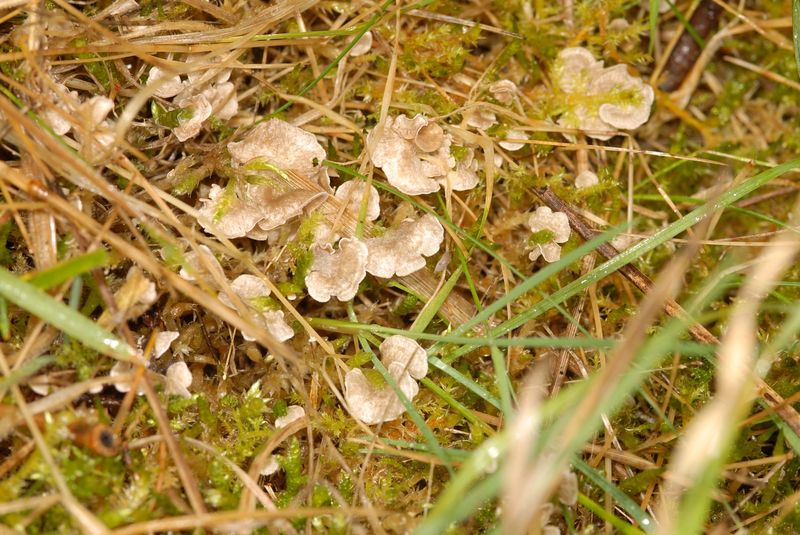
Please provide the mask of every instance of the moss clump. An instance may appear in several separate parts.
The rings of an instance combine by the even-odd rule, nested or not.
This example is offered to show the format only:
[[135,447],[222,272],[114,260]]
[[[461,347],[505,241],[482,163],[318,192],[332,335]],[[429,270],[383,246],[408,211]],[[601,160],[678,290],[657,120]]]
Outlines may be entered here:
[[400,58],[400,63],[408,74],[427,76],[437,78],[451,75],[460,72],[463,68],[470,49],[475,46],[480,35],[480,30],[477,26],[465,31],[463,27],[447,24],[435,26],[432,30],[422,32],[406,38],[403,52]]

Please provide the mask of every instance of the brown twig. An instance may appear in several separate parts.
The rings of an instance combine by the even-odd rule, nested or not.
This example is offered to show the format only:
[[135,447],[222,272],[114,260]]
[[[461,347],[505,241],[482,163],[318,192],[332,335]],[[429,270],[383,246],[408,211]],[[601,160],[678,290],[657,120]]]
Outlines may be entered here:
[[[564,201],[549,189],[540,189],[534,188],[534,192],[551,210],[565,213],[569,220],[571,228],[585,240],[588,241],[596,237],[599,233],[589,225],[579,213],[569,204]],[[760,377],[754,376],[758,393],[762,400],[792,428],[800,436],[800,414],[790,405],[786,404],[784,399],[769,385]],[[687,323],[689,332],[694,339],[701,343],[719,345],[719,339],[703,326],[695,321],[674,299],[666,299],[663,304],[666,313],[670,316],[681,320]],[[627,264],[620,267],[618,271],[644,294],[648,294],[653,288],[653,281],[632,264]],[[608,260],[616,256],[620,253],[610,243],[605,243],[598,246],[596,251]]]

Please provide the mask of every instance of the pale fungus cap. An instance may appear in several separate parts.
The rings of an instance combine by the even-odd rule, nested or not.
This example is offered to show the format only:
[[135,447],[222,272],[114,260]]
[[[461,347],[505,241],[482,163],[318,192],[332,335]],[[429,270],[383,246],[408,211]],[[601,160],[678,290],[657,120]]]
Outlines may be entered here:
[[379,193],[373,185],[367,192],[366,183],[360,180],[351,180],[340,185],[336,190],[335,197],[347,205],[347,207],[356,218],[360,212],[362,201],[365,195],[369,195],[367,202],[366,213],[366,219],[370,221],[376,220],[380,215]]
[[518,90],[516,84],[510,80],[504,79],[506,80],[500,80],[493,83],[488,88],[491,95],[498,101],[504,104],[510,104],[516,96]]
[[323,246],[313,245],[311,249],[314,257],[310,270],[305,280],[309,295],[318,302],[328,302],[332,296],[341,301],[349,301],[356,295],[358,286],[366,274],[366,270],[368,251],[367,245],[355,238],[346,238],[339,241],[339,249],[335,250],[330,246]]
[[527,144],[520,141],[509,141],[512,140],[528,140],[529,138],[525,132],[518,130],[510,130],[506,133],[505,140],[498,143],[502,148],[511,151],[516,151],[521,149]]
[[529,254],[529,258],[534,261],[541,255],[548,262],[554,262],[560,259],[561,251],[560,243],[566,242],[571,234],[568,216],[562,212],[553,212],[549,207],[543,206],[538,208],[530,217],[527,224],[533,233],[539,232],[545,230],[552,232],[554,236],[552,240],[548,243],[535,245],[533,251]]
[[601,120],[614,128],[631,130],[639,127],[648,120],[654,99],[654,92],[652,86],[645,84],[640,78],[629,75],[626,65],[617,65],[606,69],[590,84],[590,90],[595,94],[610,94],[614,92],[630,92],[635,95],[633,100],[622,104],[614,103],[605,103],[600,105],[598,109],[598,115]]
[[380,138],[377,133],[381,128],[377,127],[368,134],[367,141],[373,164],[382,169],[389,183],[404,193],[411,195],[418,195],[436,192],[440,187],[440,179],[444,178],[457,164],[450,152],[452,137],[444,132],[440,125],[429,122],[423,115],[419,114],[412,118],[402,115],[395,117],[387,117],[383,125]]
[[173,395],[185,398],[191,397],[188,387],[192,384],[193,376],[186,363],[182,361],[178,361],[168,367],[166,371],[166,388],[165,390],[168,395]]
[[599,184],[599,178],[596,173],[590,170],[584,170],[577,175],[575,179],[575,186],[579,189],[590,187]]
[[67,88],[64,84],[56,83],[58,90],[50,92],[50,102],[54,105],[43,108],[42,115],[49,124],[55,133],[59,135],[65,135],[70,131],[73,125],[67,118],[70,110],[77,109],[80,105],[80,99],[78,93]]
[[582,130],[590,137],[601,140],[607,140],[614,136],[613,130],[638,128],[648,120],[654,99],[654,90],[638,77],[630,75],[626,66],[622,64],[604,68],[602,61],[595,60],[591,53],[586,49],[579,46],[562,50],[553,68],[554,79],[562,90],[566,93],[580,96],[582,100],[561,116],[557,122],[560,126]]
[[565,505],[571,507],[577,504],[578,490],[578,482],[577,475],[568,469],[564,474],[559,484],[558,491],[558,497],[560,502]]
[[416,221],[406,220],[402,222],[395,228],[388,231],[384,236],[368,239],[365,243],[370,255],[366,265],[366,270],[373,275],[384,278],[408,275],[425,267],[425,258],[438,252],[444,236],[443,228],[437,219],[431,214],[427,214]]
[[158,359],[168,350],[172,343],[179,337],[180,333],[176,331],[162,331],[157,334],[155,339],[153,351],[153,358]]
[[587,86],[591,79],[602,71],[604,62],[596,60],[592,54],[588,49],[581,47],[571,47],[562,50],[559,54],[554,66],[554,79],[561,90],[567,93],[580,93]]
[[[248,305],[251,299],[264,296],[269,296],[271,292],[265,281],[262,278],[249,274],[240,275],[230,283],[230,289]],[[236,308],[233,303],[225,292],[221,292],[218,297],[221,302],[230,308]]]
[[[345,389],[344,396],[352,416],[367,425],[373,425],[393,420],[402,415],[405,409],[400,399],[390,385],[386,384],[381,387],[374,386],[360,369],[354,368],[345,375]],[[400,389],[409,400],[413,399],[419,391],[417,383],[409,374],[404,371],[404,365],[398,362],[392,362],[387,367],[389,374],[395,381]]]
[[[198,246],[200,253],[193,250],[186,253],[184,258],[187,267],[182,267],[178,275],[189,282],[197,280],[198,276],[213,284],[214,279],[209,270],[221,278],[225,278],[223,270],[218,261],[210,249],[206,246],[202,244]],[[199,254],[203,256],[204,261],[201,261]]]
[[276,418],[274,425],[276,429],[280,429],[285,427],[297,420],[305,416],[305,409],[301,406],[295,405],[291,405],[286,408],[286,415]]
[[473,189],[479,184],[480,180],[477,174],[478,166],[478,162],[475,158],[474,149],[468,148],[465,157],[461,160],[456,162],[455,168],[448,171],[446,177],[438,179],[444,188],[449,186],[452,190],[459,191],[465,191]]
[[325,150],[313,134],[279,119],[270,119],[252,129],[241,141],[229,143],[227,147],[235,163],[244,164],[254,159],[259,158],[266,160],[280,169],[293,171],[309,179],[315,179],[320,170],[320,164],[326,157]]
[[[256,315],[256,319],[260,324],[264,328],[279,342],[283,342],[291,339],[294,335],[294,331],[285,321],[283,311],[269,310]],[[255,341],[255,338],[250,336],[245,333],[241,334],[246,341]]]
[[464,114],[467,125],[473,128],[484,131],[497,124],[496,114],[490,110],[485,109],[478,107],[474,107],[467,110]]
[[200,131],[204,122],[212,114],[213,108],[206,96],[202,94],[198,94],[193,96],[175,100],[175,103],[178,107],[190,110],[192,114],[190,118],[183,118],[179,119],[179,125],[172,130],[177,139],[183,142],[197,135]]
[[184,90],[185,85],[178,74],[171,74],[153,65],[150,70],[145,85],[146,87],[157,86],[153,94],[162,98],[170,98],[176,96]]
[[[373,43],[373,36],[371,31],[367,31],[356,44],[349,52],[349,56],[355,57],[363,55],[367,53],[371,50]],[[350,42],[353,40],[351,38]]]
[[[228,199],[223,188],[215,184],[210,189],[208,199],[201,199],[199,224],[209,233],[213,229],[230,239],[246,236],[255,240],[267,240],[270,231],[303,214],[306,209],[312,210],[326,197],[326,193],[317,191],[297,190],[281,193],[266,185],[246,184],[235,189],[232,199]],[[214,221],[221,204],[226,208],[219,219]]]
[[415,379],[421,379],[426,376],[428,369],[427,355],[424,349],[415,341],[409,338],[399,335],[394,335],[385,339],[380,345],[381,361],[387,366],[393,363],[398,363],[402,365],[404,370]]

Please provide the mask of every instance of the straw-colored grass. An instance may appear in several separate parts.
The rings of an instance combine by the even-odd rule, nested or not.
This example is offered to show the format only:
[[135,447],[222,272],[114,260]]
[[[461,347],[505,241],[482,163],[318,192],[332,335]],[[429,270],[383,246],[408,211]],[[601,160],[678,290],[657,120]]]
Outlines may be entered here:
[[[166,532],[277,533],[655,533],[800,532],[800,406],[798,222],[800,2],[678,2],[661,11],[658,1],[322,0],[35,2],[0,2],[0,532],[122,534]],[[304,284],[323,237],[370,242],[428,213],[442,225],[443,243],[418,271],[386,278],[366,274],[351,301],[313,300]],[[458,191],[451,176],[437,192],[409,196],[386,165],[374,165],[375,148],[396,116],[422,114],[450,137],[453,171],[476,157],[477,186]],[[567,120],[609,104],[628,109],[643,99],[621,85],[605,94],[573,92],[559,79],[560,51],[581,46],[607,67],[619,64],[654,89],[654,105],[645,124],[602,140],[595,125],[578,130]],[[313,134],[326,155],[306,164],[329,175],[332,184],[262,158],[238,165],[229,147],[269,120],[282,120]],[[298,216],[270,230],[269,240],[225,234],[223,220],[236,210],[237,192],[252,186],[314,198]],[[345,378],[354,368],[403,405],[402,416],[367,426],[352,415]],[[415,340],[427,353],[428,371],[411,399],[379,348],[392,334]],[[332,192],[350,179],[376,188],[382,214],[368,221],[368,199],[350,205]],[[527,221],[540,205],[567,215],[571,237],[555,241],[555,230],[530,231]],[[270,293],[248,300],[231,284],[243,273],[257,277]],[[189,396],[179,395],[171,365],[181,362],[192,372]],[[287,340],[264,323],[263,313],[280,311],[293,335]],[[559,241],[560,258],[530,260],[529,253]],[[578,189],[574,178],[587,170],[597,174],[598,184]],[[207,207],[212,184],[223,192],[211,218]],[[283,425],[289,406],[302,406],[305,415]],[[293,153],[299,138],[286,139],[277,159]],[[178,333],[163,354],[158,342],[163,332]],[[434,151],[406,150],[435,165]],[[405,242],[397,254],[421,255]],[[195,96],[208,100],[204,117]]]

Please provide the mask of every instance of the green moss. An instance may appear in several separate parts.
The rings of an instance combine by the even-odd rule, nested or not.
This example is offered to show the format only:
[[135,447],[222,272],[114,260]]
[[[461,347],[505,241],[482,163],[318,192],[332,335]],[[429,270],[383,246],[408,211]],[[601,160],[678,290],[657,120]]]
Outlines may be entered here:
[[286,478],[286,486],[284,491],[279,493],[277,503],[280,508],[287,505],[297,494],[305,484],[307,479],[303,473],[303,463],[302,450],[298,439],[295,436],[289,443],[288,447],[283,455],[277,456],[278,463],[283,468]]
[[549,243],[553,241],[555,237],[555,234],[552,230],[544,229],[539,231],[532,233],[529,237],[527,241],[529,246],[538,245],[543,245]]
[[431,30],[407,37],[404,43],[403,52],[400,58],[400,64],[409,74],[419,76],[428,76],[436,78],[453,75],[460,72],[463,68],[470,49],[476,44],[480,34],[480,28],[474,27],[465,32],[463,27],[446,24],[437,25]]

